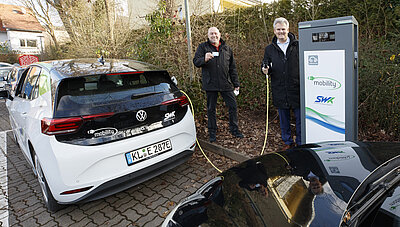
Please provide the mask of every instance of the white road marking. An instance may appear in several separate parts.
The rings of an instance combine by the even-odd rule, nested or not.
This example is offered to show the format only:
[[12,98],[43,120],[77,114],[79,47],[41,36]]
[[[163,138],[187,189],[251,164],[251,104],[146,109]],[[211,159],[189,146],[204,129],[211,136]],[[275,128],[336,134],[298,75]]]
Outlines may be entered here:
[[9,131],[3,131],[1,132],[0,133],[0,225],[3,227],[7,227],[9,226],[8,219],[9,214],[8,209],[9,208],[8,203],[8,189],[7,184],[8,186],[7,177],[7,132]]

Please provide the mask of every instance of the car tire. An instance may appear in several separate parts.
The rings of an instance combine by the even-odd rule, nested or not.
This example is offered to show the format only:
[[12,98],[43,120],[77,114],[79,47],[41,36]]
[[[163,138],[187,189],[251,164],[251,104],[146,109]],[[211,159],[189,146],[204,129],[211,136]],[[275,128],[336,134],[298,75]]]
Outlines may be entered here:
[[36,154],[35,152],[34,155],[34,162],[37,179],[42,192],[43,198],[43,200],[46,206],[50,212],[55,212],[61,209],[63,206],[56,201],[53,196],[50,190],[45,177],[42,170],[40,163]]
[[14,142],[19,146],[17,138],[14,130],[12,130],[13,138]]

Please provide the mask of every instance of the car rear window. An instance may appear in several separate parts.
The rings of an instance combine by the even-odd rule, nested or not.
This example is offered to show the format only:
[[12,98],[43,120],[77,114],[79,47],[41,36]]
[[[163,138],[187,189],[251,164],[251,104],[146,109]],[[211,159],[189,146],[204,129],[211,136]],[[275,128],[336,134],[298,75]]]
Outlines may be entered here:
[[162,71],[160,72],[144,72],[126,73],[104,74],[63,79],[59,84],[56,98],[57,102],[56,107],[55,117],[65,117],[90,114],[96,114],[97,109],[104,111],[104,108],[95,108],[95,107],[106,106],[126,102],[130,102],[136,99],[140,99],[144,97],[174,92],[178,90],[176,86],[172,82],[167,72]]

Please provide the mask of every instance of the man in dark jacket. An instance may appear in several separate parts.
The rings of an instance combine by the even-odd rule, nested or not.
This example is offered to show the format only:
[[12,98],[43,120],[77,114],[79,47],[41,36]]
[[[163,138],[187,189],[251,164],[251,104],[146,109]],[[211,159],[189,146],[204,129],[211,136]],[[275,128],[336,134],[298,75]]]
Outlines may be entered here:
[[262,67],[262,72],[267,75],[269,74],[271,78],[271,86],[274,106],[278,109],[280,120],[281,133],[282,139],[285,144],[284,149],[290,148],[295,145],[292,138],[290,126],[290,110],[293,110],[296,120],[296,141],[297,145],[301,145],[300,104],[299,68],[299,45],[294,34],[289,32],[289,22],[284,18],[277,18],[274,22],[274,37],[271,44],[265,48],[264,57]]
[[232,50],[220,37],[220,32],[215,26],[208,29],[208,41],[200,44],[196,51],[193,61],[194,65],[202,68],[202,89],[206,91],[207,100],[208,129],[210,142],[216,141],[216,133],[217,129],[216,118],[216,108],[218,93],[219,92],[223,98],[229,110],[229,117],[230,131],[232,135],[238,138],[244,138],[238,127],[237,112],[237,105],[235,95],[239,94],[239,89],[240,85]]

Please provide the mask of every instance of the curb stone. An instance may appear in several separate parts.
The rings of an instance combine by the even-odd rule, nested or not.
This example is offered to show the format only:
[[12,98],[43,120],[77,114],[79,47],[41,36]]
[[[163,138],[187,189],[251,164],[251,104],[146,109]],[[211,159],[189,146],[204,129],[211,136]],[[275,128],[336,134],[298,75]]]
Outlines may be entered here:
[[226,157],[238,162],[242,162],[251,159],[250,157],[244,154],[239,153],[232,150],[230,150],[219,145],[207,142],[203,140],[198,139],[199,143],[202,148],[206,150]]

